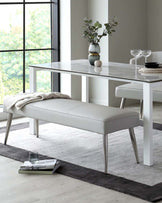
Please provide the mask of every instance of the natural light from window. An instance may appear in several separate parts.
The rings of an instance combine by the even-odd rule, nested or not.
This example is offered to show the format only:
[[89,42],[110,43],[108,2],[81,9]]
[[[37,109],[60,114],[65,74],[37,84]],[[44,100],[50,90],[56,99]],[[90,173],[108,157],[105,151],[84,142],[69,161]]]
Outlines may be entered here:
[[[32,2],[37,2],[37,4],[25,4],[25,20],[23,14],[23,4],[2,4],[0,3],[0,68],[0,104],[3,104],[3,99],[5,95],[13,95],[17,93],[25,91],[25,92],[29,92],[29,65],[36,64],[51,62],[51,7],[50,3],[41,4],[41,2],[50,2],[48,1],[35,0],[29,1]],[[39,91],[51,91],[51,78],[49,72],[39,72],[38,77],[38,82],[37,86]],[[3,2],[11,3],[12,2],[22,2],[22,0],[3,0]],[[25,1],[28,2],[28,0]]]

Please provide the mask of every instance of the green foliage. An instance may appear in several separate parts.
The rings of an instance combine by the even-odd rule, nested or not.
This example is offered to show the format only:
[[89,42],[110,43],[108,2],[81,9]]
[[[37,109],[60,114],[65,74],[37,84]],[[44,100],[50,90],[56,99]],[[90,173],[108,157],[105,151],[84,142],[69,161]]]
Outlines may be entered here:
[[113,32],[115,32],[115,28],[118,24],[118,23],[115,19],[114,17],[113,20],[109,22],[104,24],[104,27],[101,34],[99,34],[100,29],[102,28],[102,24],[98,21],[97,21],[93,24],[92,20],[90,19],[85,18],[84,20],[84,24],[83,29],[84,27],[83,37],[87,39],[88,39],[89,44],[90,43],[97,44],[100,42],[101,38],[108,35],[112,35]]
[[[23,91],[23,54],[20,50],[19,52],[1,52],[0,55],[0,104],[4,103],[3,102],[4,95],[12,95]],[[28,10],[28,23],[26,26],[26,48],[33,48],[31,49],[37,48],[50,47],[51,42],[50,37],[50,7],[43,5],[42,7],[38,7],[33,10]],[[10,50],[15,49],[22,49],[23,45],[22,34],[22,23],[20,26],[10,23],[9,31],[4,30],[0,29],[0,49]],[[25,61],[26,61],[25,68],[25,74],[26,84],[25,82],[26,91],[29,91],[29,65],[33,64],[44,63],[51,61],[51,51],[32,51],[26,52]],[[38,91],[50,91],[50,76],[48,73],[40,72],[38,76],[39,83],[37,84],[38,88]],[[19,19],[22,18],[22,12],[17,11],[15,19]]]

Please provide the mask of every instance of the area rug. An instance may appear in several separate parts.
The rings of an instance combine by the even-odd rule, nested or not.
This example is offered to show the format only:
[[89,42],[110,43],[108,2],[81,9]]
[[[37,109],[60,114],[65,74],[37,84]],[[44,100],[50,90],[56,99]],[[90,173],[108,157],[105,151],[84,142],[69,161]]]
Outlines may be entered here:
[[[27,124],[13,126],[11,133],[10,134],[7,146],[0,144],[0,155],[23,162],[28,159],[29,151],[39,152],[40,159],[49,158],[61,158],[62,166],[57,172],[64,175],[90,183],[127,194],[152,202],[162,200],[162,184],[160,179],[161,167],[157,161],[154,169],[146,167],[143,168],[146,177],[152,176],[152,180],[158,178],[153,176],[155,174],[150,170],[155,170],[155,173],[159,176],[159,180],[158,184],[152,184],[154,181],[147,185],[144,177],[143,183],[139,181],[141,176],[145,176],[142,173],[140,177],[136,174],[135,180],[131,180],[128,175],[133,172],[133,168],[137,173],[139,172],[135,170],[139,170],[143,167],[142,164],[138,166],[134,160],[133,154],[131,151],[131,144],[127,141],[128,139],[127,132],[123,131],[123,140],[119,141],[120,134],[116,134],[110,135],[109,143],[110,145],[110,167],[109,174],[103,173],[103,166],[101,166],[103,161],[100,156],[100,151],[94,152],[97,148],[101,148],[100,138],[96,135],[82,131],[75,131],[75,129],[69,129],[55,125],[47,124],[40,126],[40,138],[36,139],[34,136],[30,135],[27,128]],[[128,147],[126,151],[130,150],[130,153],[120,152],[116,153],[117,149],[121,148],[121,142],[125,143],[124,148]],[[140,135],[141,128],[135,129],[137,136],[138,143],[142,139]],[[127,168],[127,173],[125,177],[121,177],[123,172],[120,168],[124,167],[125,164]],[[4,138],[3,133],[5,129],[1,128],[0,133],[1,143]],[[159,140],[161,137],[161,132],[154,131]],[[125,159],[123,165],[120,161],[121,157]],[[81,157],[85,162],[79,162]],[[129,163],[125,163],[129,157],[130,158]],[[99,139],[95,144],[94,138]],[[76,137],[79,134],[80,136],[77,141]],[[89,161],[87,157],[87,153],[91,160]],[[91,163],[95,163],[96,160],[96,165],[91,165]],[[75,159],[69,157],[71,154]],[[52,154],[51,151],[52,147],[54,148]],[[68,149],[67,145],[71,145]],[[111,158],[112,154],[113,152],[113,159]],[[77,154],[78,150],[81,153]],[[156,142],[160,143],[158,139]],[[51,144],[46,145],[47,142]],[[91,144],[86,145],[87,142]],[[139,148],[141,148],[140,143],[139,144]],[[60,151],[59,154],[55,152]],[[156,154],[161,153],[157,151]],[[117,166],[116,169],[113,165]],[[60,143],[64,141],[62,145]],[[90,136],[94,137],[89,138]]]
[[[161,200],[162,198],[162,183],[152,186],[150,186],[133,181],[120,177],[109,174],[107,174],[94,170],[90,169],[70,163],[60,160],[61,162],[61,167],[57,170],[57,174],[58,173],[83,181],[100,186],[110,189],[137,197],[151,202],[155,202]],[[23,162],[28,159],[29,153],[29,151],[11,146],[7,145],[0,144],[0,155],[19,161]],[[39,154],[39,159],[46,159],[55,158],[53,157],[49,157]]]

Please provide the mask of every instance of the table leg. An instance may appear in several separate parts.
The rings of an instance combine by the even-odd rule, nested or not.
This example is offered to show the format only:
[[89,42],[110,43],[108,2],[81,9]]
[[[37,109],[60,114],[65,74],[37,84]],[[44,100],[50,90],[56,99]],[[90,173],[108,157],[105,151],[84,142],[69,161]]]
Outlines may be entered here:
[[148,165],[149,166],[153,165],[153,123],[152,118],[153,106],[152,91],[152,87],[151,83],[144,83],[143,86],[143,111],[144,129],[144,151],[143,153],[144,165]]
[[36,92],[37,87],[36,86],[36,69],[32,67],[30,67],[29,76],[30,87],[30,91],[31,93]]
[[[31,67],[30,68],[30,73],[29,77],[30,85],[30,91],[31,93],[36,92],[37,87],[36,86],[36,72],[35,68]],[[30,119],[29,124],[30,134],[36,135],[37,131],[37,125],[36,127],[37,121],[34,119]]]
[[82,101],[85,102],[89,102],[89,77],[85,76],[82,76],[82,92],[81,90],[82,94]]

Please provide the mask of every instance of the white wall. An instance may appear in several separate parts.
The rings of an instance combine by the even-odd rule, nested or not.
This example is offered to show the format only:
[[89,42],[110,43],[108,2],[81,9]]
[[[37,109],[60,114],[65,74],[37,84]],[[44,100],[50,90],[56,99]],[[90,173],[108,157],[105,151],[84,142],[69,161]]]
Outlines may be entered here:
[[60,0],[60,41],[61,57],[61,61],[67,61],[71,59],[71,40],[70,42],[71,36],[71,1],[69,0],[63,1],[65,0]]
[[[63,61],[69,61],[71,58],[71,13],[70,15],[71,9],[71,1],[69,0],[63,1],[65,0],[60,0],[60,60]],[[66,74],[61,74],[61,92],[67,94],[71,96],[71,76]]]
[[[96,103],[104,105],[108,105],[108,93],[109,83],[107,80],[95,79],[90,79],[90,102]],[[92,19],[95,22],[97,19],[101,24],[108,22],[108,0],[88,0],[88,18]],[[100,44],[101,51],[100,56],[103,63],[106,62],[108,62],[108,37],[104,37],[106,38],[102,38]]]
[[[87,17],[87,0],[60,0],[60,22],[61,42],[60,46],[61,54],[61,61],[70,61],[68,60],[74,59],[87,58],[88,50],[87,52],[88,48],[87,42],[82,38],[82,30],[83,20],[86,15]],[[71,95],[72,98],[80,100],[81,95],[80,88],[81,82],[80,77],[76,76],[71,76],[67,74],[61,74],[61,91],[64,93]]]

